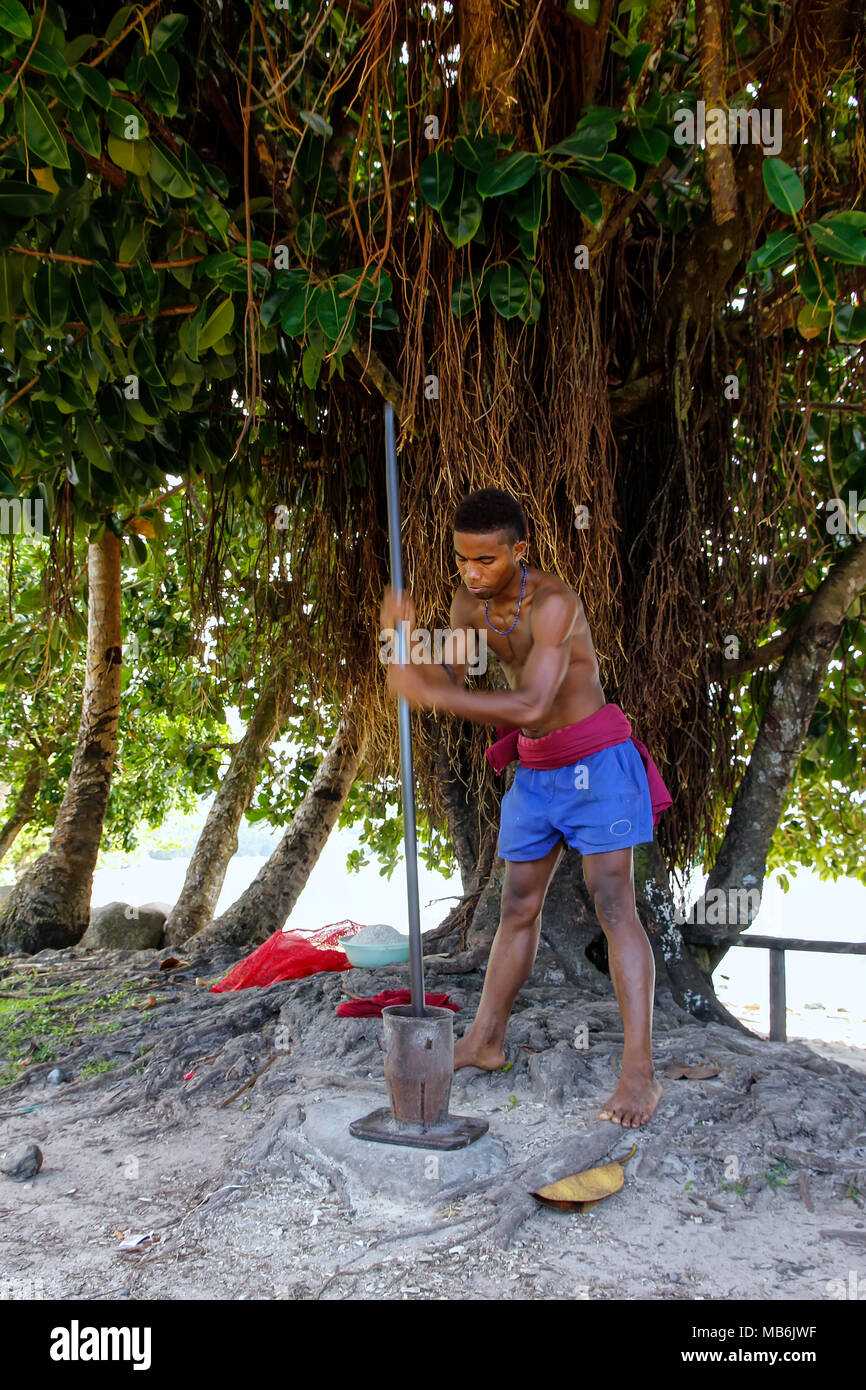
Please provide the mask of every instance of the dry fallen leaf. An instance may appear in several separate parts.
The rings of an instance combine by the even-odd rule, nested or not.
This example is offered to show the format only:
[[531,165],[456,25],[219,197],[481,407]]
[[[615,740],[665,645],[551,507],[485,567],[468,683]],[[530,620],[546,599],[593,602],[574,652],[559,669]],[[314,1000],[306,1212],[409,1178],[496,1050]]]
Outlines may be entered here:
[[164,959],[160,964],[159,969],[162,971],[173,969],[183,965],[184,966],[189,965],[188,961],[184,962],[175,957],[171,956]]
[[707,1079],[719,1075],[719,1069],[711,1065],[702,1065],[678,1063],[674,1062],[665,1067],[663,1075],[671,1079]]
[[621,1160],[580,1172],[544,1186],[530,1194],[546,1205],[563,1211],[582,1211],[620,1190],[624,1182],[623,1163],[627,1162],[636,1152],[637,1146],[633,1145],[629,1153]]

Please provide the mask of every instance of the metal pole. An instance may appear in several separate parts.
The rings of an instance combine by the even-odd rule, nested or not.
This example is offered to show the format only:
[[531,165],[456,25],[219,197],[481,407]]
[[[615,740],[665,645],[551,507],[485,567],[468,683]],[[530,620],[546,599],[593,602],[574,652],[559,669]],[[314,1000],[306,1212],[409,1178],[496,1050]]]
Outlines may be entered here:
[[[425,1004],[419,898],[414,783],[409,705],[403,697],[398,697],[398,718],[401,771],[401,784],[409,927],[411,998],[414,1017],[423,1017]],[[385,404],[386,479],[389,539],[392,586],[399,593],[403,592],[403,578],[398,479],[393,406]],[[401,622],[397,636],[397,664],[406,665],[408,657],[406,625]]]

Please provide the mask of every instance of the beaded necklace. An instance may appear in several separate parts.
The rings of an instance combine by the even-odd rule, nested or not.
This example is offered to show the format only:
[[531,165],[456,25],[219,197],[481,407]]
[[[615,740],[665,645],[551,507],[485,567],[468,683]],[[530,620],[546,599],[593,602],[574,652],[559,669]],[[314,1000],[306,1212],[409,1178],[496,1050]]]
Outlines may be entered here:
[[527,566],[525,562],[521,560],[523,568],[523,576],[520,594],[518,601],[517,610],[513,623],[509,629],[503,631],[498,629],[490,622],[487,611],[489,600],[484,603],[485,619],[489,628],[499,635],[508,635],[514,630],[520,615],[522,600],[525,588],[527,572]]

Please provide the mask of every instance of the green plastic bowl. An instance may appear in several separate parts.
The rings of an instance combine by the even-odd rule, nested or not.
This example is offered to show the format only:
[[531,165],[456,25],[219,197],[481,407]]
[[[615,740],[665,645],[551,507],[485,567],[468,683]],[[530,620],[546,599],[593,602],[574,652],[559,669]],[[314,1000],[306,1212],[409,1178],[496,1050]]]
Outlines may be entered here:
[[338,947],[342,949],[353,966],[372,968],[409,961],[409,942],[407,937],[404,943],[363,944],[355,943],[350,936],[338,939]]

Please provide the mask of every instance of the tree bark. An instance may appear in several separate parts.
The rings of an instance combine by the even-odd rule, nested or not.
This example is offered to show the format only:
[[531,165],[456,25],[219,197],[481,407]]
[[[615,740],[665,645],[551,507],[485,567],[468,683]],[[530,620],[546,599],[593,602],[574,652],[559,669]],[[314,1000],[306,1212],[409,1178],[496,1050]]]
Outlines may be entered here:
[[279,845],[252,883],[235,903],[220,917],[189,939],[187,949],[212,951],[216,947],[247,951],[260,944],[283,926],[298,899],[338,817],[356,776],[364,751],[365,740],[351,716],[344,717],[303,799]]
[[[852,536],[852,542],[817,589],[778,670],[746,771],[734,799],[726,832],[696,911],[697,921],[706,917],[706,897],[711,891],[762,890],[769,846],[785,805],[788,788],[804,744],[808,730],[846,614],[856,598],[866,587],[866,542]],[[729,948],[709,948],[710,965],[714,970]],[[742,931],[750,921],[734,924]]]
[[16,800],[10,816],[0,829],[0,861],[4,857],[22,828],[33,818],[33,809],[36,796],[44,780],[47,769],[43,758],[37,754],[29,768],[25,780]]
[[287,676],[277,673],[270,677],[251,721],[233,753],[229,768],[222,780],[193,854],[179,898],[166,919],[164,940],[166,945],[179,946],[213,920],[214,912],[228,865],[238,846],[238,826],[252,799],[267,750],[281,728],[287,704]]
[[84,934],[89,920],[92,878],[98,854],[116,752],[121,686],[122,653],[120,540],[107,528],[99,542],[90,545],[88,555],[88,626],[85,682],[78,738],[69,781],[48,846],[15,887],[0,912],[0,949],[33,953],[45,948],[60,948],[76,944]]
[[675,908],[670,892],[668,872],[656,840],[636,847],[634,853],[635,896],[655,958],[657,971],[657,985],[666,979],[670,984],[673,995],[682,1008],[703,1021],[721,1023],[743,1032],[749,1032],[714,995],[711,982],[702,972],[675,919]]

